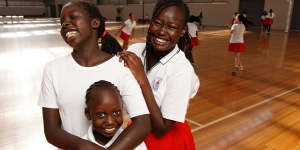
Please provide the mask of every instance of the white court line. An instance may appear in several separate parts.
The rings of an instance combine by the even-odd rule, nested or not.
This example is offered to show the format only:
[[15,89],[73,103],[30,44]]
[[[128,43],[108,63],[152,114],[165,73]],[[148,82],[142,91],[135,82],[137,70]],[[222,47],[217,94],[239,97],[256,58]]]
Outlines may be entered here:
[[273,97],[267,99],[263,101],[258,103],[245,108],[233,113],[232,113],[228,115],[213,121],[206,124],[202,126],[195,128],[191,130],[192,132],[192,133],[209,126],[217,123],[224,120],[229,118],[246,111],[250,109],[254,108],[258,106],[266,103],[276,98],[291,92],[300,88],[300,86],[299,86],[295,88],[294,88],[283,93],[277,95]]
[[187,121],[200,127],[203,126],[203,125],[199,123],[192,120],[186,118]]

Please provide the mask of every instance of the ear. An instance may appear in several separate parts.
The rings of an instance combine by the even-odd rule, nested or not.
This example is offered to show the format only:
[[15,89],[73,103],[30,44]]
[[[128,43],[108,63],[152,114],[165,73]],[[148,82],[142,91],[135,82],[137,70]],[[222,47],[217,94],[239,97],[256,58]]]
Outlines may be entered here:
[[180,34],[180,37],[183,37],[187,31],[187,25],[185,25],[182,30]]
[[95,28],[99,28],[100,24],[100,19],[94,18],[93,20],[92,18],[91,24],[92,28],[97,29]]
[[85,115],[88,120],[91,120],[90,112],[89,112],[88,108],[85,108]]

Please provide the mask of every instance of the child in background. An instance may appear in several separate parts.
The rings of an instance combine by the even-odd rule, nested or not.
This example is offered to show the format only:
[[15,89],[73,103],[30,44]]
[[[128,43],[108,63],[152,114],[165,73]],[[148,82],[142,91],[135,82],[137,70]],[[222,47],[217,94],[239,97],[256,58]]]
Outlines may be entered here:
[[185,49],[185,53],[186,57],[190,60],[193,66],[195,66],[192,54],[192,51],[193,47],[197,46],[199,45],[198,34],[198,28],[196,24],[195,25],[193,17],[190,17],[188,24],[187,22],[188,32],[190,36],[190,43],[187,44],[187,48]]
[[272,9],[270,9],[267,16],[267,33],[269,34],[271,30],[271,27],[274,21],[275,15],[275,14]]
[[233,76],[237,74],[235,73],[240,70],[244,70],[244,69],[241,62],[240,57],[240,53],[244,52],[245,51],[244,46],[244,37],[245,27],[241,20],[243,19],[243,16],[241,15],[239,15],[237,20],[236,20],[235,24],[232,25],[231,30],[231,34],[230,43],[228,49],[230,51],[235,53],[235,65],[234,70],[232,73]]
[[[85,109],[85,114],[88,120],[93,121],[89,128],[87,134],[83,136],[83,138],[92,142],[106,149],[113,143],[123,130],[121,126],[123,122],[122,113],[122,100],[120,92],[116,86],[109,82],[104,80],[99,80],[101,81],[96,82],[89,87],[86,93],[86,102],[87,107]],[[147,150],[146,146],[143,141],[141,144],[137,146],[134,150]]]
[[[120,63],[118,57],[109,52],[116,52],[122,50],[119,44],[114,38],[109,35],[105,29],[105,21],[96,5],[85,1],[73,1],[68,3],[62,8],[61,17],[61,35],[65,42],[74,49],[71,54],[56,59],[48,63],[45,67],[43,77],[41,90],[38,104],[42,107],[43,112],[44,130],[47,141],[57,147],[67,150],[102,150],[105,149],[91,142],[80,138],[88,131],[89,123],[84,114],[86,89],[93,83],[100,80],[105,80],[110,82],[117,86],[120,91],[124,104],[128,113],[132,120],[132,125],[124,130],[110,146],[109,149],[127,150],[132,149],[141,143],[150,131],[151,127],[148,109],[140,88],[129,69],[123,67],[123,64]],[[98,38],[101,38],[101,47],[98,46]]]
[[267,21],[268,23],[267,16],[267,12],[265,11],[264,10],[261,16],[261,24],[263,32],[266,32],[267,28]]
[[128,50],[120,53],[120,58],[125,61],[125,66],[129,67],[140,85],[148,107],[151,117],[152,131],[145,140],[148,150],[195,150],[195,145],[191,131],[185,119],[189,101],[196,94],[200,84],[197,76],[191,64],[183,52],[185,45],[188,44],[190,38],[187,31],[187,23],[189,19],[189,10],[182,0],[159,0],[155,6],[147,35],[147,39],[146,43],[139,43],[131,45]]
[[120,38],[123,39],[123,50],[127,50],[129,42],[130,41],[128,40],[133,38],[136,24],[135,17],[133,13],[130,13],[129,16],[130,18],[126,20],[122,26],[121,26],[120,30],[121,34],[120,33]]

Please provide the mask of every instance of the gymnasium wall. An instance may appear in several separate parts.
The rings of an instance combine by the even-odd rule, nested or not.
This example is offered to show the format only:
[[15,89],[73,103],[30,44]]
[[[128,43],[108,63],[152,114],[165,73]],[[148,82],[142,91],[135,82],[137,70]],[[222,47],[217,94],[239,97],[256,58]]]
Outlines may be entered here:
[[277,29],[284,30],[287,23],[288,9],[289,3],[288,1],[290,0],[265,0],[265,10],[267,10],[272,9],[276,16],[274,20],[274,24],[272,25],[272,29]]

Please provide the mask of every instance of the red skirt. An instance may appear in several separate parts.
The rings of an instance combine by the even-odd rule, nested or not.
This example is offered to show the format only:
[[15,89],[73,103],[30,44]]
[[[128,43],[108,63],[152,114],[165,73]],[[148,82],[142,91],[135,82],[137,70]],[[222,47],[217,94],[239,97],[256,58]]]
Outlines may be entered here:
[[191,46],[195,46],[199,45],[199,42],[198,37],[191,37],[190,41],[191,40],[190,46],[191,44]]
[[274,21],[272,18],[267,18],[269,19],[265,19],[267,20],[267,24],[271,24],[272,25]]
[[125,41],[129,41],[130,35],[126,34],[125,32],[121,31],[120,38],[124,40]]
[[156,136],[155,134],[151,133],[148,135],[144,141],[146,145],[148,150],[196,150],[192,134],[191,135],[191,131],[186,121],[184,123],[176,122],[175,122],[173,126],[165,135],[161,136]]
[[230,43],[228,49],[229,51],[234,52],[244,52],[245,51],[244,47],[244,43]]

